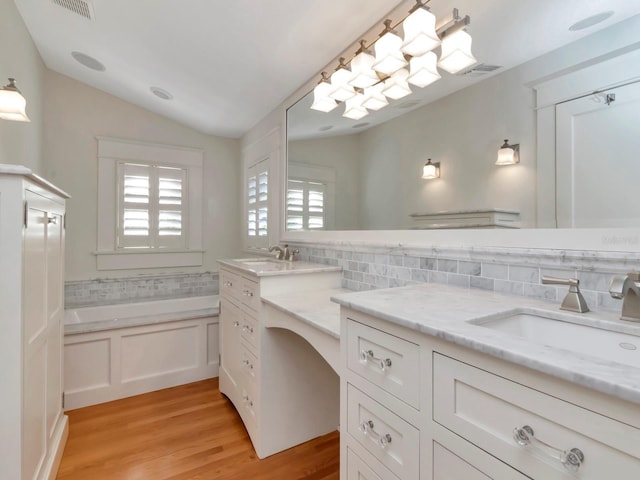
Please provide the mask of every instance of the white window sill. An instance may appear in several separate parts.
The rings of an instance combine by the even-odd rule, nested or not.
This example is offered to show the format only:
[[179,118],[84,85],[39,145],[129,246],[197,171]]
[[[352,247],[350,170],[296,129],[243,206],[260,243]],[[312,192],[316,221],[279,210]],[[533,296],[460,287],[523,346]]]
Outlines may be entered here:
[[133,269],[156,268],[185,267],[188,266],[199,266],[203,265],[203,257],[204,251],[200,250],[149,250],[129,249],[131,250],[105,251],[94,252],[97,258],[97,270],[120,270]]

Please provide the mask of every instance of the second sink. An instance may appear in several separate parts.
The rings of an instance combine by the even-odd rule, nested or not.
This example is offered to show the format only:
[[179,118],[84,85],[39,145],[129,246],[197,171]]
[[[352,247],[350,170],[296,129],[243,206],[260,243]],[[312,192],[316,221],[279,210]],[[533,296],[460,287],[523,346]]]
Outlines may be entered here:
[[640,336],[607,329],[591,319],[578,318],[560,313],[550,312],[534,309],[515,309],[503,313],[471,321],[470,323],[523,338],[535,343],[564,349],[640,368]]

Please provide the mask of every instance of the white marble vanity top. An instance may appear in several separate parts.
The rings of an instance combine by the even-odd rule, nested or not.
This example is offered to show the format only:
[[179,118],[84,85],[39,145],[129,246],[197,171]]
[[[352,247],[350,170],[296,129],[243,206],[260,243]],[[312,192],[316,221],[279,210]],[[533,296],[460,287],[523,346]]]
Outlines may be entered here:
[[245,272],[258,277],[282,275],[290,275],[324,272],[338,272],[343,269],[340,267],[313,263],[302,261],[291,261],[277,260],[272,257],[254,257],[256,258],[238,259],[230,259],[218,260],[219,264],[241,270]]
[[306,291],[300,294],[290,294],[282,295],[262,296],[262,301],[331,336],[338,339],[340,338],[340,316],[339,305],[330,301],[332,296],[350,292],[349,290],[339,288],[333,289]]
[[[640,404],[640,360],[637,365],[627,365],[566,349],[534,343],[522,338],[468,322],[484,317],[500,314],[514,308],[532,308],[558,313],[560,304],[539,301],[527,298],[506,296],[479,290],[471,290],[436,284],[425,285],[334,295],[331,300],[341,305],[429,335],[437,337],[554,376],[636,403]],[[590,322],[594,327],[613,325],[621,331],[638,336],[638,358],[640,359],[640,325],[618,320],[619,315],[609,312],[589,312],[582,314],[571,314]]]

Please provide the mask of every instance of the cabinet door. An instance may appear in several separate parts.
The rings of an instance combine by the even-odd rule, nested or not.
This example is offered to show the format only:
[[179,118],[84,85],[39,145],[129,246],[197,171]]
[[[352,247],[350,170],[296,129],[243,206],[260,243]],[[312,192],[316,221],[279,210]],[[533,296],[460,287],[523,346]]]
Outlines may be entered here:
[[23,237],[24,247],[23,322],[23,423],[22,464],[23,478],[36,478],[46,454],[46,424],[48,341],[47,289],[47,253],[46,234],[48,217],[47,210],[47,200],[43,197],[27,192],[27,201],[26,224]]
[[64,314],[64,298],[63,294],[64,270],[64,244],[63,213],[49,211],[47,215],[46,240],[47,297],[47,394],[46,415],[48,439],[51,439],[62,414],[62,355],[63,333],[62,323]]
[[239,307],[234,304],[223,297],[221,301],[220,320],[220,345],[221,363],[220,368],[224,370],[226,374],[230,379],[234,386],[237,386],[241,373],[241,348],[240,344],[242,321],[242,313]]
[[[524,480],[529,478],[522,475],[518,472],[505,465],[501,465],[499,472],[487,472],[489,475],[477,468],[468,461],[462,458],[440,444],[441,443],[433,442],[433,480],[491,480],[495,479]],[[477,449],[476,455],[488,456],[487,454]]]

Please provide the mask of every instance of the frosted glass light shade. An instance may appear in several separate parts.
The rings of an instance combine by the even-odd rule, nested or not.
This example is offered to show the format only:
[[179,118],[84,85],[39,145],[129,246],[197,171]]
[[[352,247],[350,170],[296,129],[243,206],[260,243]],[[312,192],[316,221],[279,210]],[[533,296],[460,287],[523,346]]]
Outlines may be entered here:
[[344,111],[343,116],[351,119],[358,120],[369,114],[368,113],[367,109],[363,107],[364,95],[360,94],[356,94],[355,96],[346,101],[345,113]]
[[432,163],[430,158],[427,163],[424,165],[423,170],[422,179],[435,179],[440,177],[440,162]]
[[363,107],[368,109],[377,111],[389,104],[388,101],[384,94],[382,93],[385,86],[385,84],[381,82],[377,84],[367,88],[364,90],[364,94]]
[[10,82],[7,86],[0,88],[0,118],[3,119],[17,121],[28,122],[30,121],[26,113],[26,100],[15,86],[15,81],[9,78]]
[[352,73],[345,68],[340,68],[331,75],[331,84],[333,89],[329,94],[330,97],[338,101],[345,101],[356,95],[355,88],[348,84],[352,77]]
[[412,93],[407,80],[409,73],[407,69],[401,69],[392,74],[384,83],[384,87],[382,93],[386,96],[393,99],[399,99]]
[[379,78],[373,68],[373,65],[375,61],[375,57],[366,51],[362,51],[354,57],[350,64],[351,65],[352,77],[349,83],[352,86],[360,88],[366,88],[378,82]]
[[441,76],[437,69],[437,57],[435,53],[430,51],[420,56],[411,58],[410,63],[410,74],[408,78],[408,82],[419,87],[423,88],[441,78]]
[[424,8],[418,8],[406,18],[403,23],[404,37],[404,42],[401,47],[402,52],[412,56],[420,56],[434,49],[439,46],[441,42],[436,32],[436,16]]
[[497,160],[495,164],[500,166],[509,165],[513,165],[519,163],[519,144],[513,145],[509,145],[506,139],[505,142],[499,150]]
[[391,75],[408,64],[400,50],[402,45],[402,39],[392,31],[389,31],[380,38],[375,44],[375,62],[372,69],[387,75]]
[[329,97],[329,93],[333,91],[333,87],[328,83],[323,81],[317,85],[314,89],[314,100],[310,108],[319,111],[325,112],[329,112],[336,108],[338,104],[335,100]]
[[442,52],[438,66],[450,73],[454,74],[478,62],[471,52],[472,38],[465,30],[459,30],[444,37],[441,44]]

